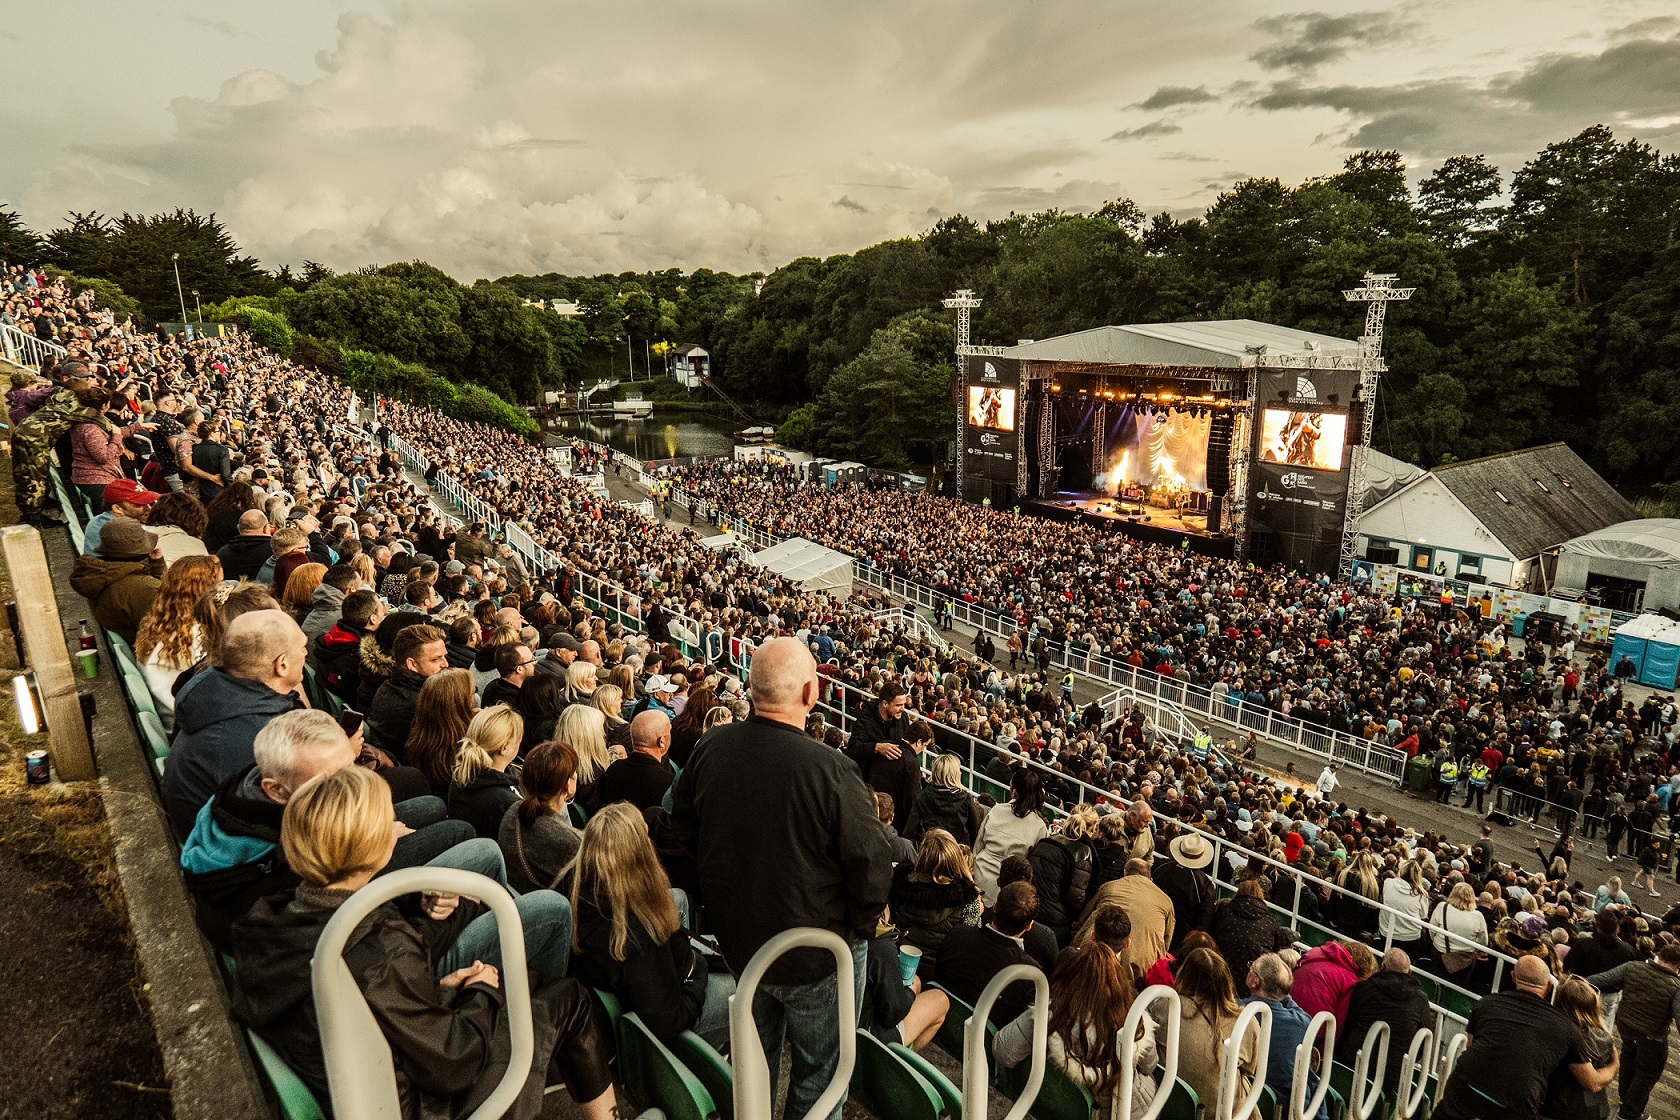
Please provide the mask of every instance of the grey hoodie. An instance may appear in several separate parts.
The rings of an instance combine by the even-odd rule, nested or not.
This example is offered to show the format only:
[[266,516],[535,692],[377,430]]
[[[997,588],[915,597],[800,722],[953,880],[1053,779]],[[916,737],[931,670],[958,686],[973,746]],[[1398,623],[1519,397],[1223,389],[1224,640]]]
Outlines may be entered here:
[[342,615],[344,592],[323,582],[314,591],[310,611],[300,624],[309,643],[313,644],[316,638],[334,626]]

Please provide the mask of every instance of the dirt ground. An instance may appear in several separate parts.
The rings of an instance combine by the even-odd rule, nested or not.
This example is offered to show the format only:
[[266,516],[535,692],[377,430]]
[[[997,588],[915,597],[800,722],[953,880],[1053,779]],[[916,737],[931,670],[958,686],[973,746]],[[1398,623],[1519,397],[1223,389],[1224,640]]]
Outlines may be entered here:
[[[0,1022],[7,1025],[6,1045],[0,1047],[0,1120],[47,1118],[168,1118],[172,1113],[160,1052],[136,965],[99,790],[91,783],[30,788],[25,777],[27,752],[45,747],[44,736],[25,737],[17,725],[8,671],[0,715],[0,946],[6,950],[5,983],[0,983]],[[0,525],[15,523],[9,460],[0,454]],[[0,659],[12,666],[11,636],[0,619]],[[0,594],[9,599],[10,589],[0,564]]]

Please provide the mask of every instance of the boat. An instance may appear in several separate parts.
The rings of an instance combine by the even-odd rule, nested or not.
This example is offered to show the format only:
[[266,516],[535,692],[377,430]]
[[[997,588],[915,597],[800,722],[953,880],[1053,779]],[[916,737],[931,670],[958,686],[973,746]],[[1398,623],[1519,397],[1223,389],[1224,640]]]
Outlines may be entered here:
[[773,438],[775,430],[772,426],[753,426],[734,432],[735,437],[744,442],[755,443],[769,440]]
[[620,400],[612,401],[612,411],[615,418],[644,418],[650,416],[653,412],[654,406],[652,401],[642,398],[639,393],[633,393]]

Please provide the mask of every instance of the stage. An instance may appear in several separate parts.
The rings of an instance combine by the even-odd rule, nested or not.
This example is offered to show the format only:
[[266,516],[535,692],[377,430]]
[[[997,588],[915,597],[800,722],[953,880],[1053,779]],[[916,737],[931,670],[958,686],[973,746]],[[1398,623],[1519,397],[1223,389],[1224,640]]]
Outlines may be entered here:
[[1232,558],[1234,554],[1234,537],[1208,532],[1206,514],[1178,508],[1167,508],[1096,491],[1061,491],[1051,500],[1024,502],[1023,512],[1062,522],[1077,522],[1097,525],[1148,543],[1182,545],[1199,554],[1222,558]]

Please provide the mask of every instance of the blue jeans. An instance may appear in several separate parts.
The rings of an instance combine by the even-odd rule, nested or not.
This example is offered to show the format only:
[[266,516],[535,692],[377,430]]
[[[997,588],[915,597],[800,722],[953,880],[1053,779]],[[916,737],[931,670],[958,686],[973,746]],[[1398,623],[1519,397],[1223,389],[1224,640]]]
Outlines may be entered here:
[[[784,1039],[792,1046],[792,1064],[787,1117],[806,1117],[838,1069],[840,1040],[837,1007],[837,977],[833,976],[806,985],[760,985],[753,999],[753,1016],[766,1054],[773,1094],[778,1086],[781,1052]],[[867,944],[858,941],[851,946],[854,965],[854,1009],[861,1009],[867,965]],[[826,1120],[840,1120],[845,1099],[843,1095]],[[856,1020],[843,1028],[856,1031]]]
[[[550,890],[538,890],[515,899],[524,933],[526,960],[532,989],[563,979],[567,975],[573,927],[572,909],[564,896]],[[439,979],[478,960],[502,969],[501,945],[494,914],[486,912],[470,923],[453,944],[437,961],[435,969]]]
[[715,970],[709,974],[705,1000],[699,1017],[692,1029],[708,1043],[721,1052],[727,1053],[729,1046],[729,1003],[736,990],[736,980],[719,958],[708,958],[707,962]]
[[[453,826],[467,823],[458,821],[443,821],[398,840],[397,853],[385,870],[394,870],[399,867],[426,866],[465,870],[481,874],[497,882],[517,898],[519,893],[509,887],[503,854],[495,841],[474,836],[462,839],[455,835]],[[432,838],[431,833],[445,831],[449,833],[439,838],[439,843],[450,841],[439,850],[428,850],[424,842]],[[417,843],[412,853],[413,862],[402,862],[404,847],[410,840]],[[469,823],[466,830],[472,831]],[[429,845],[434,849],[439,845]]]

